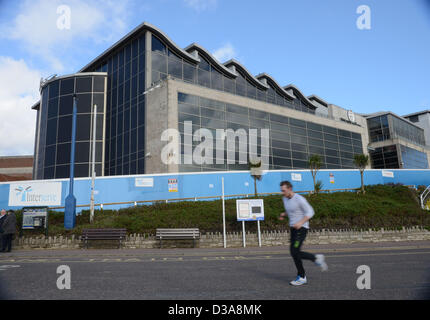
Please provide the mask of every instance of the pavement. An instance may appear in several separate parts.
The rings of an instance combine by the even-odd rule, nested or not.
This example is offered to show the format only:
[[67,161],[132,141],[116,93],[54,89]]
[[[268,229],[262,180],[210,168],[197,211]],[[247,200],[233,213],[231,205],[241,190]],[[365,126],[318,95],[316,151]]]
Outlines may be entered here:
[[[208,249],[160,249],[49,250],[14,251],[10,253],[0,253],[0,299],[108,299],[121,300],[125,299],[202,300],[230,300],[351,299],[430,299],[430,241],[415,241],[341,245],[304,245],[303,250],[315,253],[324,253],[330,270],[323,272],[310,261],[304,261],[309,283],[301,287],[293,287],[288,284],[296,275],[295,267],[287,247]],[[357,279],[362,275],[357,273],[357,268],[363,265],[370,267],[370,289],[357,289]],[[56,273],[59,266],[69,266],[71,289],[58,290],[57,281],[63,272]]]

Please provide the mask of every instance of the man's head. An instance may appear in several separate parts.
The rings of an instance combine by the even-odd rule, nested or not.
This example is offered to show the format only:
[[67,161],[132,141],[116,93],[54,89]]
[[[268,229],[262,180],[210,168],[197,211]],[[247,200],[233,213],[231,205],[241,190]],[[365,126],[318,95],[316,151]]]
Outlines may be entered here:
[[2,216],[3,216],[7,213],[5,209],[2,209],[0,213],[1,215]]
[[281,191],[284,196],[288,198],[290,198],[294,195],[293,188],[292,184],[288,181],[282,181],[280,184]]

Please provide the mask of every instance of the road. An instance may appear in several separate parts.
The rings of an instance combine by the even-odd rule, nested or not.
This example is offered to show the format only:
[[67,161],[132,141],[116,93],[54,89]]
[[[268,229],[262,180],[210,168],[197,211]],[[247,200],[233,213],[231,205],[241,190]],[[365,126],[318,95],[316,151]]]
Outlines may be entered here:
[[[304,262],[310,284],[300,287],[291,287],[288,282],[295,277],[295,267],[286,247],[245,248],[237,249],[212,249],[88,250],[43,250],[21,251],[0,254],[0,294],[3,299],[165,299],[197,300],[204,299],[243,300],[267,299],[274,300],[305,299],[430,299],[430,241],[372,244],[305,246],[306,251],[325,254],[329,265],[329,270],[323,273],[309,261]],[[57,268],[61,265],[68,265],[71,271],[71,290],[58,290],[57,285]],[[371,271],[371,290],[358,290],[356,283],[359,276],[356,272],[359,265],[368,265]]]

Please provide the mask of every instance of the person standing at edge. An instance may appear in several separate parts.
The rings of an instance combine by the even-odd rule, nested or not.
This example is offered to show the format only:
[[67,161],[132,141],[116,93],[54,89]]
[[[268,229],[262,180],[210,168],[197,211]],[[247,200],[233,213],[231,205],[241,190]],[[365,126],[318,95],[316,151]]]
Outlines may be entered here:
[[3,237],[2,250],[0,251],[5,252],[6,248],[8,253],[11,251],[12,244],[12,240],[13,236],[16,232],[16,218],[15,214],[13,210],[11,210],[4,219],[5,219],[2,225],[3,233]]
[[290,252],[297,269],[297,278],[289,283],[292,285],[299,286],[307,283],[307,280],[304,268],[303,269],[302,259],[313,261],[316,265],[320,266],[322,271],[326,271],[328,268],[323,254],[316,255],[306,252],[301,251],[301,247],[306,237],[309,227],[309,220],[314,216],[314,210],[304,197],[293,192],[293,185],[288,181],[284,181],[280,183],[281,191],[283,195],[283,203],[286,212],[280,214],[279,220],[283,220],[288,215],[291,239],[290,242]]
[[0,248],[2,248],[3,238],[3,230],[2,226],[4,222],[7,215],[5,214],[7,213],[5,209],[2,209],[0,213]]

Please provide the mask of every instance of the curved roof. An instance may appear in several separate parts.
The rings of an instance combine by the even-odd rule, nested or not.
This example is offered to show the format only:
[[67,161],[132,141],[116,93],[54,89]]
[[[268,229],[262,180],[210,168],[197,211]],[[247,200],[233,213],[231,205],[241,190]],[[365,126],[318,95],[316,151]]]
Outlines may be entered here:
[[254,84],[261,89],[267,89],[270,87],[269,86],[263,83],[256,78],[240,63],[234,59],[232,59],[224,63],[224,66],[229,67],[229,66],[233,66],[237,69],[244,75]]
[[167,43],[170,49],[181,57],[190,62],[197,64],[199,60],[181,48],[172,41],[166,34],[156,27],[146,22],[144,22],[138,26],[102,53],[81,69],[79,72],[83,72],[91,66],[104,58],[114,50],[122,44],[129,40],[139,32],[146,30],[150,31],[157,36],[162,40]]
[[310,100],[314,100],[326,107],[328,107],[328,103],[324,100],[318,96],[316,95],[311,95],[307,97]]
[[231,78],[236,77],[238,75],[217,60],[211,53],[197,43],[192,43],[184,49],[186,52],[191,53],[191,52],[196,51],[209,61],[215,67],[221,72],[225,75]]
[[275,79],[266,73],[262,73],[256,76],[256,77],[258,80],[263,79],[265,79],[269,81],[272,85],[274,87],[286,97],[290,99],[294,99],[294,96],[293,96],[288,92],[281,87]]
[[[266,73],[262,73],[256,76],[252,75],[241,63],[234,59],[232,59],[224,63],[220,63],[211,53],[197,43],[192,43],[184,49],[181,48],[169,38],[166,34],[156,27],[147,22],[143,22],[106,50],[77,72],[77,74],[85,72],[91,67],[95,66],[96,63],[100,63],[104,59],[116,49],[130,40],[142,31],[147,30],[156,36],[166,44],[170,50],[185,60],[197,65],[201,61],[198,57],[193,55],[192,52],[196,51],[206,59],[219,71],[224,75],[230,78],[236,78],[239,73],[246,77],[251,83],[261,89],[266,90],[271,87],[265,82],[260,81],[260,79],[265,79],[280,93],[288,99],[294,99],[294,96],[286,90],[292,89],[296,95],[300,97],[303,101],[311,107],[316,108],[311,99],[315,100],[325,105],[329,104],[315,95],[307,97],[296,87],[291,84],[282,88],[275,79]],[[38,102],[31,107],[35,110],[38,106]],[[234,67],[233,71],[230,67]]]
[[314,108],[316,108],[316,106],[300,91],[295,85],[291,84],[288,85],[283,88],[286,90],[292,89],[296,95],[297,94],[302,100],[303,98],[304,102],[308,103],[308,105]]

